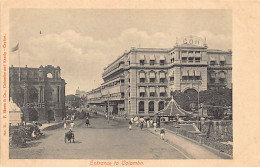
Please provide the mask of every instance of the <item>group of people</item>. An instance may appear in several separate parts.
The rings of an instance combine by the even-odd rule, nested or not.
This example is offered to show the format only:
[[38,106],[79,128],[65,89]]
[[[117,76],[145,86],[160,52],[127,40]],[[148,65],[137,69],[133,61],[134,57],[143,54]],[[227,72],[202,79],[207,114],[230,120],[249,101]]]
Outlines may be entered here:
[[[160,129],[160,122],[158,122],[151,120],[147,120],[146,123],[147,128],[149,128],[153,126],[155,132],[157,131],[157,127],[159,127]],[[138,122],[141,130],[142,130],[144,125],[144,121],[145,123],[144,119],[140,119],[136,121],[137,124]],[[164,140],[165,132],[164,128],[162,127],[161,126],[160,132],[161,139]],[[132,128],[132,124],[134,123],[134,118],[131,118],[129,121],[129,130],[133,129]]]
[[[73,120],[70,124],[70,130],[73,130],[75,125],[75,124]],[[85,121],[87,128],[90,124],[90,122],[88,116],[86,119],[86,123]],[[64,123],[64,128],[66,131],[67,127],[67,120],[65,120]]]
[[[72,121],[70,124],[70,130],[73,130],[75,125],[76,124]],[[64,123],[64,128],[66,131],[67,127],[67,120],[65,120]]]

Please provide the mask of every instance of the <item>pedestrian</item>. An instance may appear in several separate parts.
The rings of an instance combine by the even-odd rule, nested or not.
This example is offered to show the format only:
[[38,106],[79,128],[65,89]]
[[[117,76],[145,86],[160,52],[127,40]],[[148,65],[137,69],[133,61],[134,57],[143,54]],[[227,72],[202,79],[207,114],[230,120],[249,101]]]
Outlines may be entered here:
[[151,121],[147,120],[147,128],[151,127],[150,126],[150,122]]
[[165,132],[164,128],[162,126],[160,133],[161,139],[164,140]]
[[132,122],[130,119],[129,124],[129,130],[131,130]]
[[141,131],[143,128],[143,120],[142,122],[141,120],[140,125]]
[[154,131],[156,131],[156,126],[157,126],[156,122],[153,123]]
[[87,128],[90,124],[88,117],[86,118],[86,122]]
[[71,129],[72,130],[73,130],[75,125],[73,121],[70,123]]
[[64,125],[64,129],[66,130],[67,125],[65,120]]

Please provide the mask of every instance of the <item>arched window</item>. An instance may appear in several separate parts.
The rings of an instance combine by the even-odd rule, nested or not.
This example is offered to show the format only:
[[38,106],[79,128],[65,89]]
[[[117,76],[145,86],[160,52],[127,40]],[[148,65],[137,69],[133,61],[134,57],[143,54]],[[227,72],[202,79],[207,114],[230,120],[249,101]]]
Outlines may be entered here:
[[160,110],[164,109],[164,102],[162,101],[160,101],[158,105],[158,111],[162,111]]
[[220,71],[219,74],[219,83],[224,84],[226,80],[226,73],[224,71]]
[[47,76],[47,78],[53,78],[53,77],[52,73],[48,73]]
[[152,112],[153,114],[154,110],[154,103],[155,102],[151,101],[149,103],[149,112]]
[[145,102],[141,101],[139,103],[139,113],[143,113],[144,111],[144,103]]

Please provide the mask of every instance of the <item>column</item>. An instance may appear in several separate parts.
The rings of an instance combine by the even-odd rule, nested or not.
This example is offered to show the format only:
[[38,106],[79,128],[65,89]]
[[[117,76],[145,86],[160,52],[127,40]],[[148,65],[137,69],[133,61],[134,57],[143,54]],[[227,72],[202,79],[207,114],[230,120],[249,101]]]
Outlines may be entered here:
[[42,86],[42,102],[45,102],[44,96],[45,90],[44,86],[43,88]]
[[59,103],[61,103],[61,87],[59,85]]
[[37,88],[38,92],[38,103],[42,102],[41,101],[41,86],[40,86]]

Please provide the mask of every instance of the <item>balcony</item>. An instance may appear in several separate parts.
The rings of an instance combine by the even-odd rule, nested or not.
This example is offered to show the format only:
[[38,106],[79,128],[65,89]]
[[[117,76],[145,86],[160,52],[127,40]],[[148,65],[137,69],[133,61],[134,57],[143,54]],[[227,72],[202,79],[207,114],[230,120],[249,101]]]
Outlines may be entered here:
[[125,65],[123,64],[122,64],[118,65],[118,66],[111,69],[106,70],[102,75],[103,78],[106,78],[107,76],[112,74],[116,72],[124,69]]
[[182,78],[181,83],[184,84],[201,84],[202,80],[183,80]]
[[107,100],[111,101],[115,101],[124,100],[124,95],[123,95],[120,93],[113,93],[115,94],[111,94],[107,95],[109,94],[104,94],[101,99],[101,101],[105,102],[103,101],[109,101]]
[[228,64],[222,65],[224,66],[217,64],[213,64],[215,65],[210,65],[209,64],[208,69],[216,70],[227,69],[232,69],[232,64]]
[[101,94],[104,95],[109,94],[107,93],[111,94],[120,93],[125,91],[125,87],[124,84],[119,85],[121,84],[117,85],[117,86],[106,87],[103,89],[101,89]]

